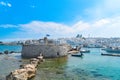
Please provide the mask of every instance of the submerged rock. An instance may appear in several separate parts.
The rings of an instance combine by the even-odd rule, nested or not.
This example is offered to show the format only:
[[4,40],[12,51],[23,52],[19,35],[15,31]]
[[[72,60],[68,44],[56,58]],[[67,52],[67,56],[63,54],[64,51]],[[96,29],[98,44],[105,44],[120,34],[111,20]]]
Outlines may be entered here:
[[0,55],[4,53],[0,52]]
[[7,50],[3,52],[5,53],[3,54],[9,54],[9,51]]

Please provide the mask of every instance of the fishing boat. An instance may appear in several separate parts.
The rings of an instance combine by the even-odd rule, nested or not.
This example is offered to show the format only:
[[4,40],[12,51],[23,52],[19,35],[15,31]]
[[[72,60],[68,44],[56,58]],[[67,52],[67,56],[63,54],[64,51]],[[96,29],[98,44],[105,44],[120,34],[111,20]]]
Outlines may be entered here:
[[82,53],[78,53],[76,54],[71,54],[71,56],[80,57],[84,56],[83,55]]

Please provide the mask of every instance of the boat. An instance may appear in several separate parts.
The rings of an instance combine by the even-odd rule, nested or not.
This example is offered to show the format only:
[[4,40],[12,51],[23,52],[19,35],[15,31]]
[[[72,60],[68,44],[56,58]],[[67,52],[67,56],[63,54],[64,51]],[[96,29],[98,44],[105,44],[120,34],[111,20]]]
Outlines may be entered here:
[[107,52],[114,53],[120,53],[120,47],[109,47],[105,48],[106,53]]
[[90,53],[90,50],[80,50],[81,53]]
[[83,55],[82,53],[78,53],[76,54],[71,54],[71,56],[80,57],[84,56]]
[[120,54],[115,53],[109,54],[111,53],[107,54],[101,53],[101,55],[106,56],[115,56],[120,57]]

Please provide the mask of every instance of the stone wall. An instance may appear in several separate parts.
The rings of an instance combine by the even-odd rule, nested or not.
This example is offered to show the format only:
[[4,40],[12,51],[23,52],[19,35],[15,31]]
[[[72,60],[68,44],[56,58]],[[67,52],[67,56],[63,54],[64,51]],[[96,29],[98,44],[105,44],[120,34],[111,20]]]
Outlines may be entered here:
[[25,58],[31,58],[36,57],[41,53],[42,53],[44,57],[48,58],[52,58],[57,57],[66,56],[68,51],[70,50],[70,46],[68,45],[23,45],[22,48],[22,57]]

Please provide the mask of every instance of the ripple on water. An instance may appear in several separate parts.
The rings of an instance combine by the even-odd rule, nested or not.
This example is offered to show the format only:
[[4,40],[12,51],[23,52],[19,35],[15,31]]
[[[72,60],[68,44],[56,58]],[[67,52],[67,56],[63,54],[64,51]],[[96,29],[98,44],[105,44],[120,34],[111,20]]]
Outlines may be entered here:
[[[12,71],[19,68],[19,65],[22,64],[18,61],[20,60],[16,58],[15,59],[14,54],[10,54],[12,55],[4,55],[0,56],[0,60],[1,58],[0,63],[0,80],[5,80],[6,75],[7,75]],[[16,53],[16,55],[17,55],[17,54]],[[18,56],[19,56],[19,55],[18,54]]]

